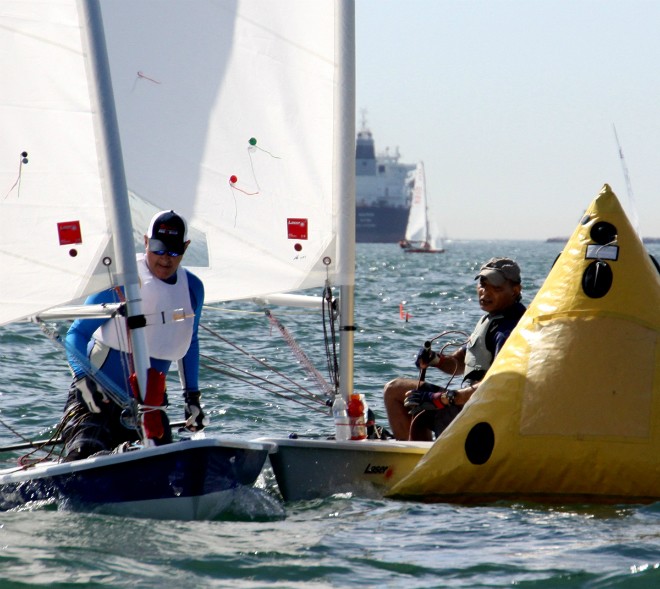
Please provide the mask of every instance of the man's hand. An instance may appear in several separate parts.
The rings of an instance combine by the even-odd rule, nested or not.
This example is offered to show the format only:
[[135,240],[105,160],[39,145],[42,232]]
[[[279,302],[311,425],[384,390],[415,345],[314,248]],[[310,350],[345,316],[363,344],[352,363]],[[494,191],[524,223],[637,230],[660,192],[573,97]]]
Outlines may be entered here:
[[84,404],[91,413],[101,413],[104,405],[107,405],[110,401],[104,391],[98,387],[95,381],[87,375],[75,379],[71,386],[75,393],[77,399],[80,403]]
[[191,432],[197,432],[203,430],[205,426],[209,424],[209,420],[205,415],[200,404],[200,391],[191,391],[189,392],[184,392],[184,396],[185,404],[184,409],[185,423],[184,428]]
[[430,366],[435,367],[439,366],[440,360],[440,356],[430,349],[426,347],[421,347],[417,355],[415,362],[415,366],[420,369],[424,369]]
[[440,398],[445,389],[436,385],[429,383],[424,383],[420,388],[405,393],[404,406],[409,409],[409,413],[414,414],[427,410],[439,410],[444,409],[445,405],[441,402]]

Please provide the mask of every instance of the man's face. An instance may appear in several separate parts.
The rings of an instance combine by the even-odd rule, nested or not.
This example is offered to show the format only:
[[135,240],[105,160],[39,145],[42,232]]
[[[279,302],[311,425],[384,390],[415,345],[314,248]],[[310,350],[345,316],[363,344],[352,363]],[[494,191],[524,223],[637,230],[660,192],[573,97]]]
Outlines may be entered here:
[[[145,235],[146,262],[152,274],[162,280],[166,280],[173,276],[176,272],[183,259],[183,254],[173,257],[166,253],[159,255],[150,251],[148,247],[149,239]],[[189,241],[185,243],[185,247],[187,248]]]
[[515,303],[521,291],[521,285],[513,283],[507,280],[501,286],[496,286],[483,277],[480,277],[477,286],[477,294],[480,307],[484,312],[491,313],[501,311],[509,307]]

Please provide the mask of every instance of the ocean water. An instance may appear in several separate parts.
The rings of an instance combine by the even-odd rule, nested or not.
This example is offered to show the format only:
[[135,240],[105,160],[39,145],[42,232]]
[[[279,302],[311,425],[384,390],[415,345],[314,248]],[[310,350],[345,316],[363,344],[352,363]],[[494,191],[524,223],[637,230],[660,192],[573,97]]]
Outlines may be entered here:
[[[567,588],[660,587],[660,504],[610,506],[588,505],[545,506],[536,504],[504,503],[469,507],[334,495],[326,499],[285,504],[280,500],[271,472],[266,468],[256,488],[237,493],[232,508],[218,520],[203,522],[160,521],[68,512],[50,504],[0,513],[0,588],[50,587],[201,587],[259,588],[338,587],[390,588],[491,587]],[[442,255],[405,255],[396,245],[358,245],[355,320],[355,390],[365,394],[380,424],[387,426],[381,398],[382,384],[397,375],[416,376],[413,359],[423,342],[447,330],[470,332],[479,314],[473,279],[481,263],[493,255],[515,257],[523,268],[524,302],[531,302],[563,244],[528,241],[453,241]],[[282,372],[312,387],[312,382],[291,349],[263,313],[248,305],[225,304],[206,310],[204,322],[213,332],[203,332],[204,367],[201,376],[204,400],[212,421],[207,434],[253,438],[265,435],[329,435],[333,422],[311,402],[300,403],[252,385],[260,378],[282,383]],[[46,339],[33,324],[0,327],[0,445],[15,443],[19,434],[31,439],[49,436],[64,404],[70,377],[61,350]],[[323,373],[326,365],[321,320],[310,311],[282,310],[275,314],[300,347]],[[174,377],[170,382],[171,420],[183,417]],[[5,466],[15,464],[19,452],[0,454]],[[249,355],[276,369],[268,373],[254,366]],[[660,260],[660,244],[651,244],[647,248]],[[239,367],[250,372],[240,380],[234,378]]]

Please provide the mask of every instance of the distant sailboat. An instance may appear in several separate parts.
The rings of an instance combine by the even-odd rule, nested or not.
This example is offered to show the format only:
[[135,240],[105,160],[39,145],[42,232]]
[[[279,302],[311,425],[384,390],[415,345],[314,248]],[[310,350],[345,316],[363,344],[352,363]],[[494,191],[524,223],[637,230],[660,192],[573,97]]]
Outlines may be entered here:
[[423,162],[419,162],[414,172],[414,183],[412,193],[412,200],[404,239],[398,243],[406,253],[443,253],[442,240],[438,237],[438,230],[432,230],[429,219],[424,166]]

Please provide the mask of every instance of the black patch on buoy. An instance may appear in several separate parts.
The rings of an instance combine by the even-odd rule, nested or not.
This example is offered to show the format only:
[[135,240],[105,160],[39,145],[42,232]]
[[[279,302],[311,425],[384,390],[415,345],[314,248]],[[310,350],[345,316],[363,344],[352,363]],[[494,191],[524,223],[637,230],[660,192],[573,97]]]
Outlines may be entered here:
[[484,422],[480,422],[473,427],[468,434],[465,441],[465,450],[467,458],[472,464],[479,465],[485,464],[489,459],[494,448],[495,438],[494,432],[490,424]]
[[584,271],[582,281],[582,288],[586,295],[591,298],[601,298],[607,294],[612,286],[613,278],[613,274],[609,265],[603,261],[599,260],[591,263]]
[[560,257],[562,253],[561,251],[555,258],[551,266],[551,268],[553,268],[557,261]]
[[656,269],[660,274],[660,265],[656,259],[652,254],[649,254],[650,258]]
[[590,232],[591,239],[597,244],[604,245],[612,243],[617,238],[617,230],[615,226],[608,222],[602,221],[594,224]]

